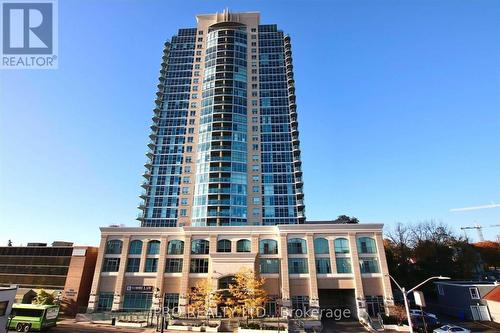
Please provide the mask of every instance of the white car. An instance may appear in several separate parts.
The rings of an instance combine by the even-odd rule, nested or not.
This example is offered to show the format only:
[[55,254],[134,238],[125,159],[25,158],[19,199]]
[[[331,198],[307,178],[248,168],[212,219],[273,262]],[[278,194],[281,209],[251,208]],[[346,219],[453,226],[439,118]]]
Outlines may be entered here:
[[450,325],[445,325],[441,327],[433,330],[434,333],[448,333],[452,332],[457,333],[471,333],[471,331],[467,329],[458,326]]
[[[418,309],[410,309],[410,315],[413,316],[422,316],[422,310]],[[432,318],[437,320],[437,316],[435,314],[429,313],[424,311],[424,315]]]

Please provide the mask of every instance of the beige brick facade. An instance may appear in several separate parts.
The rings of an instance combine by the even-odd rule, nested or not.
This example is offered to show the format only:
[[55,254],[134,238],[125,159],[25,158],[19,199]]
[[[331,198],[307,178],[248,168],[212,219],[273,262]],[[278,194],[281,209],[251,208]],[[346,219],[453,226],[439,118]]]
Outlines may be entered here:
[[[283,308],[289,309],[294,308],[301,297],[307,299],[309,308],[320,308],[325,306],[324,295],[326,291],[346,291],[352,294],[352,303],[357,310],[371,307],[374,299],[378,300],[380,309],[392,303],[392,294],[389,282],[386,276],[387,268],[381,235],[382,224],[315,224],[265,226],[209,227],[149,228],[101,228],[102,238],[96,271],[94,277],[91,301],[89,303],[89,311],[102,310],[103,304],[99,302],[99,295],[112,293],[114,297],[112,310],[123,310],[125,298],[133,299],[137,293],[146,294],[153,300],[149,303],[153,309],[159,307],[162,301],[162,295],[177,298],[180,310],[186,308],[188,291],[199,282],[208,278],[217,289],[219,279],[236,274],[241,268],[246,267],[259,272],[261,259],[277,259],[279,269],[275,272],[260,274],[266,279],[265,288],[270,296],[276,298]],[[104,271],[103,263],[106,258],[115,258],[117,254],[106,254],[106,243],[111,240],[120,240],[124,242],[120,256],[120,267],[115,271]],[[143,242],[140,267],[138,272],[126,272],[129,245],[132,240],[139,240]],[[152,256],[146,255],[147,245],[151,241],[161,241],[156,272],[145,272],[144,260]],[[303,239],[306,247],[304,254],[288,254],[289,240],[293,239]],[[277,242],[278,254],[264,254],[259,252],[259,244],[264,240],[273,240]],[[184,241],[184,249],[182,254],[167,254],[168,243],[174,240]],[[208,253],[192,253],[191,241],[204,240],[208,241]],[[347,253],[340,255],[336,253],[334,242],[338,238],[348,239],[349,247]],[[315,240],[320,238],[328,241],[328,254],[315,254]],[[360,253],[364,248],[358,249],[358,242],[360,237],[376,244],[368,255]],[[167,259],[183,259],[178,272],[167,272],[165,264]],[[336,261],[343,257],[351,263],[352,270],[348,272],[337,272]],[[303,272],[295,272],[293,267],[289,267],[289,258],[307,262]],[[370,272],[365,272],[367,268],[360,266],[360,255],[364,261],[368,258],[380,263]],[[328,272],[317,272],[316,260],[320,258],[324,258],[330,263]],[[217,242],[221,240],[227,240],[231,242],[230,252],[218,252]],[[237,252],[237,243],[242,240],[248,240],[250,244],[249,252]],[[199,271],[193,271],[193,265],[198,267]],[[208,267],[202,266],[208,262]],[[144,288],[138,291],[138,286]]]

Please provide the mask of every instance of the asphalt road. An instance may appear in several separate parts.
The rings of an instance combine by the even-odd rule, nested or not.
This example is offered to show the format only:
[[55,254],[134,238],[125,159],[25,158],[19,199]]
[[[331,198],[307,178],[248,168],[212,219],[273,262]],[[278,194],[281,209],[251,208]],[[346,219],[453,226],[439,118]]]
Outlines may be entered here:
[[[58,326],[49,330],[48,333],[105,333],[110,332],[133,333],[151,333],[155,332],[154,329],[125,328],[119,327],[112,327],[104,325],[75,323],[71,320],[65,320],[58,323]],[[470,329],[472,333],[500,333],[500,325],[490,322],[459,322],[455,320],[442,320],[446,323],[450,323]],[[366,331],[359,323],[345,322],[334,322],[325,324],[322,333],[361,333]]]

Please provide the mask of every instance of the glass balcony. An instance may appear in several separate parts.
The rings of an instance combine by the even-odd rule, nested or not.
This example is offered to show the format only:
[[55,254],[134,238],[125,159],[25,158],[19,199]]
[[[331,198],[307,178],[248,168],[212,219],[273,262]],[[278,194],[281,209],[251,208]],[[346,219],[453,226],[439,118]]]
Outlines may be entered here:
[[217,217],[221,216],[223,217],[230,216],[230,211],[228,210],[223,210],[221,211],[209,211],[207,212],[207,216],[212,217]]
[[231,189],[229,188],[209,188],[208,191],[209,194],[218,194],[223,193],[221,194],[227,193],[231,193]]
[[210,167],[210,169],[208,169],[212,172],[213,171],[217,172],[218,171],[231,171],[231,167],[229,166],[227,167]]
[[228,199],[214,200],[216,199],[209,199],[208,201],[208,205],[230,205],[230,200]]
[[210,159],[210,161],[215,161],[213,162],[220,161],[231,161],[231,156],[211,156]]
[[230,136],[212,136],[211,140],[214,141],[232,141],[232,136],[228,135]]
[[229,183],[231,182],[231,178],[229,177],[219,177],[215,178],[209,178],[209,182],[214,183]]

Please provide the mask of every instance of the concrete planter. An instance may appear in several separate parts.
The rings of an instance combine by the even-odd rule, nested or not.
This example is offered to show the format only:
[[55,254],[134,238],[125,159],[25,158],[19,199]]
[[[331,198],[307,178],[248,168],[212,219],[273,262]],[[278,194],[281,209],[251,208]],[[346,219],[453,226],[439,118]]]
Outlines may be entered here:
[[238,328],[238,333],[288,333],[288,329],[282,330],[271,330],[253,329],[246,329],[239,327]]
[[168,325],[168,329],[170,330],[189,331],[195,331],[200,332],[201,330],[201,326],[182,325]]
[[147,322],[125,322],[117,321],[114,326],[123,327],[140,328],[145,327],[147,326]]
[[385,329],[394,330],[402,332],[408,332],[410,331],[409,326],[405,325],[401,326],[397,325],[384,325],[384,327]]
[[190,331],[195,332],[205,332],[214,333],[218,332],[219,326],[216,327],[202,326],[182,325],[168,325],[168,330]]

